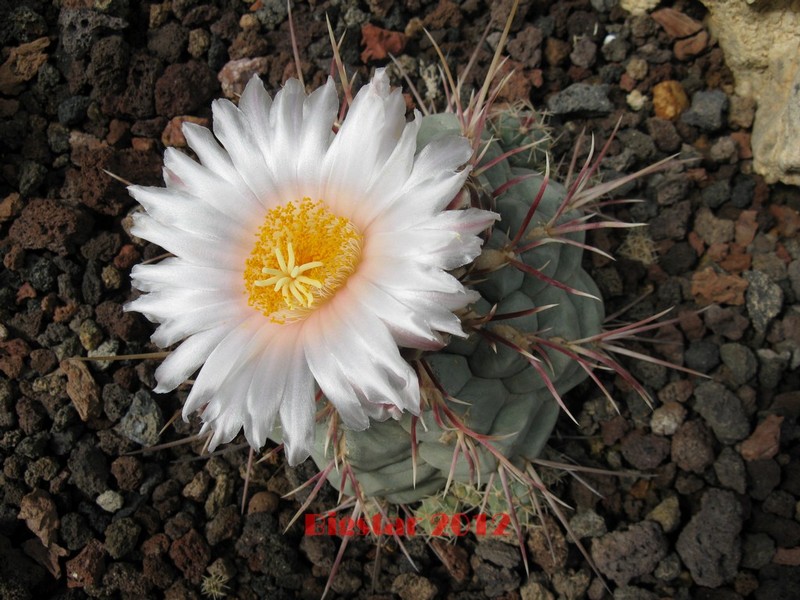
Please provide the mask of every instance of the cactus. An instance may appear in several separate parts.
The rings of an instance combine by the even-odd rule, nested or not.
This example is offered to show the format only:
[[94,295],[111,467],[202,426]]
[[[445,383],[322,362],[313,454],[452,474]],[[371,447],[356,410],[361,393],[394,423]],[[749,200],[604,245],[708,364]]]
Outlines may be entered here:
[[[539,455],[549,439],[559,413],[558,397],[587,377],[579,362],[556,350],[547,350],[537,359],[526,356],[533,336],[572,341],[599,334],[604,314],[595,283],[581,266],[584,230],[564,233],[563,240],[574,243],[545,243],[550,226],[574,221],[582,215],[576,210],[563,210],[568,192],[563,185],[547,181],[536,167],[543,154],[540,150],[509,155],[516,148],[544,138],[541,128],[528,129],[529,116],[506,110],[492,119],[496,139],[489,143],[481,164],[494,163],[468,184],[482,200],[500,191],[492,208],[503,217],[488,235],[482,255],[461,275],[463,281],[471,281],[481,297],[462,318],[466,328],[474,330],[468,339],[455,339],[441,350],[415,357],[428,406],[418,418],[407,414],[397,421],[374,422],[367,431],[339,431],[332,415],[317,423],[314,459],[336,489],[342,489],[342,474],[329,468],[332,455],[348,464],[350,476],[343,488],[346,493],[398,503],[411,503],[442,492],[450,479],[461,484],[463,500],[473,497],[462,486],[481,486],[498,470],[498,452],[517,467]],[[425,116],[418,138],[418,148],[442,134],[459,132],[459,122],[452,113]],[[472,441],[475,435],[490,441],[494,451]],[[463,431],[450,426],[457,420]]]

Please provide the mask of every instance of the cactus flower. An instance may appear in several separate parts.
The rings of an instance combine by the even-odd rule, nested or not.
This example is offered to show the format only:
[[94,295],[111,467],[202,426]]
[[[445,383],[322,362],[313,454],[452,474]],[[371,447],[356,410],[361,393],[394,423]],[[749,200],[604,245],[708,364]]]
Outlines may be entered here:
[[401,355],[399,347],[434,349],[444,346],[447,335],[464,336],[460,321],[454,313],[480,297],[447,272],[474,260],[482,251],[478,234],[498,217],[480,209],[448,210],[448,206],[466,181],[472,149],[465,138],[449,134],[417,149],[420,114],[408,123],[400,90],[390,90],[387,75],[380,70],[357,94],[338,132],[334,133],[339,104],[332,80],[307,96],[300,82],[290,79],[272,101],[257,77],[249,82],[237,106],[225,99],[213,103],[214,131],[186,122],[184,136],[200,162],[170,147],[165,153],[164,188],[132,186],[129,191],[145,210],[136,214],[132,234],[165,248],[172,256],[156,264],[138,265],[132,272],[133,286],[144,293],[126,306],[159,324],[151,340],[162,348],[178,344],[156,371],[159,392],[171,391],[199,370],[183,409],[184,418],[199,410],[211,449],[234,438],[242,430],[252,448],[261,449],[277,424],[291,465],[306,459],[313,447],[317,391],[330,401],[347,429],[365,430],[373,419],[398,418],[402,411],[420,412],[420,388],[416,373]]

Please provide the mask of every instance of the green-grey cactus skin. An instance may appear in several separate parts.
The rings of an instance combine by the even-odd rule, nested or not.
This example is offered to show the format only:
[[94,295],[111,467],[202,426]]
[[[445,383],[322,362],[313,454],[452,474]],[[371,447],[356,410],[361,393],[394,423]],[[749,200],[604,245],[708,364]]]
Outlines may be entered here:
[[[496,436],[491,444],[515,464],[538,457],[552,433],[560,408],[536,370],[514,350],[499,344],[494,347],[476,333],[465,339],[453,339],[445,349],[423,356],[443,388],[459,402],[447,401],[449,408],[461,416],[465,425],[476,433]],[[357,478],[363,495],[398,503],[412,503],[439,492],[445,487],[454,457],[456,434],[437,425],[430,409],[421,413],[416,429],[418,448],[415,482],[412,473],[411,415],[405,414],[399,421],[374,422],[365,432],[343,431],[345,456]],[[508,265],[489,274],[475,286],[483,298],[471,308],[484,316],[496,304],[498,314],[521,311],[555,303],[556,307],[523,317],[487,323],[486,328],[511,327],[520,332],[573,340],[599,333],[604,315],[602,302],[563,291],[535,276]],[[512,163],[505,159],[480,176],[478,181],[488,194],[512,179],[527,176],[498,196],[495,209],[502,216],[483,248],[497,250],[506,247],[518,230],[544,179],[532,168],[533,153],[520,153]],[[554,280],[599,297],[597,286],[581,266],[582,248],[564,243],[547,243],[516,257]],[[559,394],[563,394],[587,377],[582,367],[559,352],[548,352],[551,365],[542,364]],[[558,183],[550,182],[523,239],[523,244],[536,240],[537,228],[555,214],[567,191]],[[452,476],[456,482],[469,483],[471,478],[485,483],[497,468],[497,459],[477,444],[480,461],[472,473],[464,456],[460,454]],[[452,113],[425,117],[417,139],[420,148],[437,137],[461,132]],[[503,142],[518,143],[514,118],[500,122],[510,131],[492,142],[484,160],[488,161],[513,148]],[[330,462],[332,450],[325,445],[327,423],[318,423],[313,458],[322,469]],[[341,473],[332,470],[329,480],[338,490],[341,484]],[[573,219],[577,213],[563,214],[558,221]],[[583,233],[575,233],[572,238],[582,243]],[[353,493],[349,484],[344,491]]]

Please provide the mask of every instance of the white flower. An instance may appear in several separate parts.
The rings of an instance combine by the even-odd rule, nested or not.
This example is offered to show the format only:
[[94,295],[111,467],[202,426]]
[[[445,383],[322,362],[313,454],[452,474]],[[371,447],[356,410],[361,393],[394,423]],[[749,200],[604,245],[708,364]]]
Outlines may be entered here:
[[210,449],[233,439],[242,428],[251,447],[261,449],[279,417],[288,460],[294,465],[308,457],[313,439],[317,387],[337,410],[346,428],[367,429],[370,418],[397,417],[402,410],[419,411],[420,395],[416,373],[401,356],[398,346],[426,349],[441,347],[444,334],[465,335],[454,312],[478,298],[446,271],[471,262],[480,252],[479,233],[497,216],[477,209],[444,210],[467,178],[471,149],[464,137],[443,137],[415,152],[420,115],[407,124],[400,90],[390,91],[387,75],[379,69],[371,83],[360,89],[338,134],[332,132],[339,104],[332,80],[307,97],[299,82],[291,79],[272,101],[256,77],[247,86],[237,107],[225,99],[213,103],[214,131],[186,123],[183,131],[200,164],[173,148],[165,151],[165,188],[131,186],[130,191],[147,212],[137,214],[132,232],[175,255],[155,265],[138,265],[132,272],[133,285],[145,293],[127,306],[159,324],[151,340],[163,348],[184,340],[156,370],[157,392],[171,391],[200,368],[183,410],[185,417],[200,409],[206,432],[211,431]]

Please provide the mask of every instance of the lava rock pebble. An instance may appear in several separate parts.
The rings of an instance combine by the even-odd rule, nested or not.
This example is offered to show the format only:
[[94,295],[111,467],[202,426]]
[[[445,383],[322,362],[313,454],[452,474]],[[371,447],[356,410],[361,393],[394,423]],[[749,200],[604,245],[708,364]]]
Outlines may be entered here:
[[614,531],[592,541],[591,556],[601,573],[613,580],[620,586],[626,585],[632,578],[651,573],[662,559],[667,555],[668,548],[666,539],[659,525],[652,521],[646,521],[632,525],[627,531]]
[[739,398],[717,382],[710,381],[700,384],[695,390],[695,401],[694,408],[712,428],[717,439],[724,444],[732,444],[746,438],[750,432],[750,425]]
[[610,113],[613,107],[608,98],[608,85],[593,85],[582,83],[576,83],[547,99],[547,104],[549,111],[557,115],[577,114],[584,115],[596,115]]
[[733,492],[710,488],[703,494],[700,510],[689,522],[680,533],[676,546],[677,551],[698,585],[710,587],[717,587],[732,580],[737,573],[741,556],[741,543],[739,537],[743,521],[743,509]]

